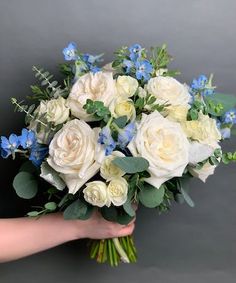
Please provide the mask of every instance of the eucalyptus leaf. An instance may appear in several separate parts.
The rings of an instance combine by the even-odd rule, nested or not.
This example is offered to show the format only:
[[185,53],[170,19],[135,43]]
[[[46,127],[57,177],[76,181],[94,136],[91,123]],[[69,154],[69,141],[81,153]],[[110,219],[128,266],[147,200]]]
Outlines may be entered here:
[[211,96],[210,97],[209,99],[215,103],[219,103],[223,105],[224,111],[225,112],[229,110],[234,107],[235,107],[236,103],[236,97],[235,95],[227,94],[216,93]]
[[64,215],[64,219],[68,220],[79,219],[84,220],[89,219],[93,211],[93,207],[88,204],[84,202],[79,199],[78,199],[75,201],[66,208],[63,214]]
[[122,116],[118,118],[113,121],[119,128],[124,128],[127,122],[127,116]]
[[133,207],[132,208],[132,203],[130,199],[127,199],[127,200],[123,206],[123,207],[125,211],[130,217],[134,217],[136,214],[136,213]]
[[149,166],[149,162],[144,158],[140,157],[116,157],[112,162],[121,169],[125,172],[129,174],[133,174],[147,170]]
[[189,195],[188,192],[189,188],[188,187],[188,180],[186,179],[180,179],[178,183],[179,190],[181,193],[185,201],[190,207],[194,207],[195,205],[193,201]]
[[33,175],[27,172],[19,172],[15,177],[13,181],[13,186],[18,196],[25,199],[30,199],[34,197],[37,193],[38,189],[38,185],[37,181]]
[[45,209],[49,210],[50,211],[55,211],[57,207],[57,204],[54,202],[49,202],[44,205]]
[[24,162],[21,166],[19,170],[20,172],[23,171],[21,172],[36,173],[37,171],[37,167],[33,165],[31,161],[28,161]]
[[149,184],[145,183],[141,188],[140,193],[139,191],[138,197],[141,203],[146,207],[150,208],[154,208],[160,205],[163,201],[164,196],[165,192],[165,186],[163,185],[161,185],[159,189]]
[[102,210],[100,210],[103,217],[105,219],[108,221],[115,222],[117,222],[118,213],[117,208],[116,208],[113,206],[107,207],[105,206],[100,209]]

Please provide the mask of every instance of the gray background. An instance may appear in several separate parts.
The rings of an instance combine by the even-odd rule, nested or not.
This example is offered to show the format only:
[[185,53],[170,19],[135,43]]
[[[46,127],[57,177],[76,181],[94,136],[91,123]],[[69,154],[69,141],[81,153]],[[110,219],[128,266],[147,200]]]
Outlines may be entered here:
[[[235,73],[236,67],[236,22],[235,18],[236,4],[235,0],[172,0],[119,1],[103,0],[84,1],[74,0],[65,1],[0,0],[0,135],[7,135],[14,130],[19,130],[23,124],[22,115],[13,112],[8,99],[12,96],[23,98],[29,94],[29,85],[34,82],[30,67],[34,64],[41,65],[57,74],[56,64],[63,60],[61,51],[68,41],[76,41],[82,51],[93,53],[106,52],[106,62],[112,58],[112,52],[118,47],[138,42],[147,47],[167,42],[170,51],[176,58],[172,66],[183,71],[180,79],[184,82],[189,82],[201,73],[209,74],[212,70],[215,74],[215,81],[221,91],[227,93],[236,93]],[[227,167],[221,165],[216,174],[205,185],[197,180],[192,183],[192,196],[196,203],[196,208],[192,209],[184,205],[174,205],[170,213],[160,216],[153,210],[141,209],[138,214],[137,225],[135,233],[136,242],[139,252],[139,259],[136,265],[123,265],[116,269],[95,264],[87,258],[85,241],[75,241],[30,257],[0,266],[0,283],[23,282],[125,282],[160,282],[169,283],[202,282],[223,282],[228,283],[235,282],[236,246],[236,213],[235,164]],[[11,181],[16,172],[17,162],[0,160],[1,175],[0,194],[0,217],[19,216],[27,211],[29,203],[16,197],[11,186]],[[236,146],[235,137],[231,142],[227,142],[224,147],[231,150]]]

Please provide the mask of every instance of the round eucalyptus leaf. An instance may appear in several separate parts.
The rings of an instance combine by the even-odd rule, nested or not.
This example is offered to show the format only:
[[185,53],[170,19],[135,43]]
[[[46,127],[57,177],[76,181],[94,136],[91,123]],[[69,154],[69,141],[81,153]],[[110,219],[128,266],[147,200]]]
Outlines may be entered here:
[[13,186],[18,196],[25,199],[30,199],[34,197],[37,193],[38,189],[38,185],[37,181],[33,175],[27,172],[19,172],[15,177],[13,181]]

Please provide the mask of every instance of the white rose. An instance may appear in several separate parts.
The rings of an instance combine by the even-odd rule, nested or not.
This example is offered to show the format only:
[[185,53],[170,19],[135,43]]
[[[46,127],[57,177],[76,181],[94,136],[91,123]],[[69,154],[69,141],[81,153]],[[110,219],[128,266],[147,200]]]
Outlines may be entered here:
[[90,99],[94,101],[102,101],[105,106],[109,106],[112,101],[116,95],[116,91],[115,82],[113,79],[112,73],[108,72],[98,72],[94,74],[92,73],[88,73],[80,77],[75,83],[72,88],[68,98],[67,103],[71,110],[72,115],[85,121],[93,121],[94,117],[86,112],[86,110],[82,108],[86,103],[87,99]]
[[191,98],[190,94],[188,92],[188,87],[184,85],[179,82],[175,79],[171,77],[167,77],[159,76],[157,77],[151,78],[148,82],[146,86],[147,92],[151,94],[157,98],[156,103],[160,104],[164,104],[166,103],[172,105],[186,105],[190,102]]
[[61,130],[56,133],[49,147],[49,157],[47,161],[52,168],[61,174],[62,179],[65,181],[70,193],[74,194],[92,177],[99,171],[100,163],[105,156],[103,148],[97,142],[99,129],[92,129],[86,122],[75,119],[65,124]]
[[86,184],[86,188],[83,191],[84,197],[87,202],[95,206],[101,207],[105,206],[105,205],[109,207],[111,203],[109,199],[108,200],[107,187],[105,183],[101,181],[94,181]]
[[127,99],[122,97],[117,97],[119,98],[114,99],[109,108],[110,111],[113,117],[116,118],[123,116],[127,116],[128,121],[129,119],[134,120],[136,116],[136,113],[133,101],[131,99]]
[[122,75],[117,78],[116,84],[118,95],[123,97],[126,98],[132,97],[135,93],[138,88],[138,81],[135,79],[129,76]]
[[179,123],[170,121],[162,116],[159,112],[156,111],[148,115],[143,114],[140,124],[137,127],[137,133],[128,146],[133,156],[140,156],[148,160],[150,164],[148,170],[152,177],[146,179],[147,182],[156,187],[159,188],[161,184],[173,177],[181,177],[189,160],[189,142]]
[[189,164],[194,165],[207,159],[214,154],[214,152],[217,148],[220,149],[221,149],[220,145],[216,143],[213,147],[213,145],[204,144],[194,141],[192,142],[190,142],[189,157]]
[[[48,101],[41,101],[39,106],[35,109],[35,114],[42,115],[46,118],[47,122],[52,122],[56,126],[63,123],[68,120],[70,112],[69,108],[66,105],[66,101],[64,98],[60,97],[56,99],[52,99]],[[41,125],[41,130],[37,132],[37,126],[39,122],[34,120],[32,120],[29,125],[29,129],[33,130],[36,134],[37,139],[39,143],[47,144],[49,135],[49,131],[45,126]]]
[[189,105],[179,105],[175,106],[171,106],[166,109],[167,113],[167,118],[173,121],[179,122],[186,121],[187,119],[187,114],[190,107]]
[[128,186],[127,180],[121,177],[120,178],[116,178],[111,180],[107,188],[108,196],[110,200],[115,206],[119,206],[123,205],[126,201],[127,200]]
[[186,121],[182,123],[182,125],[183,129],[188,137],[194,140],[196,140],[204,144],[206,144],[210,145],[214,147],[221,138],[221,135],[219,129],[218,129],[216,124],[216,120],[211,118],[207,115],[204,115],[201,111],[198,116],[198,120]]
[[201,169],[197,169],[193,167],[189,167],[188,169],[189,171],[193,176],[198,178],[204,182],[206,181],[209,176],[214,174],[215,168],[218,166],[212,165],[208,162],[206,163],[205,163]]
[[103,161],[101,165],[100,172],[101,177],[103,178],[107,181],[109,181],[113,178],[121,177],[126,173],[114,164],[111,162],[117,157],[122,157],[126,156],[122,153],[118,151],[113,151],[111,155],[107,156]]

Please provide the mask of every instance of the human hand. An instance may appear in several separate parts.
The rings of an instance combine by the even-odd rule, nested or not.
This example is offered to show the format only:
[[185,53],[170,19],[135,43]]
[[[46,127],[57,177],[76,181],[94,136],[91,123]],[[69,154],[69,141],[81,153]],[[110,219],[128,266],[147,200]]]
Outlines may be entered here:
[[87,220],[84,221],[80,220],[75,220],[73,221],[76,229],[77,229],[77,238],[81,238],[100,239],[112,238],[126,236],[132,234],[135,227],[135,219],[131,221],[128,225],[123,225],[105,220],[98,211],[95,211],[91,217]]

